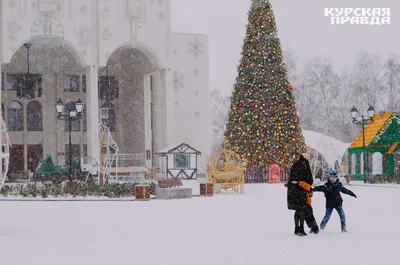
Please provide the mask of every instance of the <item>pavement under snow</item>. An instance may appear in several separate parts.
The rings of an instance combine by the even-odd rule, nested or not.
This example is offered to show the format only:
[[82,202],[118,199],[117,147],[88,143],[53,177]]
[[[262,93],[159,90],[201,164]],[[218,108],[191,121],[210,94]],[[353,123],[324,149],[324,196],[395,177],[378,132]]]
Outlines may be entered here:
[[[282,184],[250,184],[245,187],[245,195],[223,193],[210,198],[196,197],[186,200],[136,202],[132,201],[108,202],[24,202],[0,201],[0,265],[133,265],[263,265],[295,264],[320,265],[356,265],[399,264],[400,220],[400,189],[392,189],[377,187],[349,186],[357,195],[357,199],[344,195],[344,208],[347,218],[349,233],[341,234],[338,214],[334,212],[326,229],[318,235],[310,235],[301,238],[293,235],[293,213],[286,208],[286,190]],[[314,211],[318,222],[323,218],[325,200],[322,193],[315,193],[313,200]]]

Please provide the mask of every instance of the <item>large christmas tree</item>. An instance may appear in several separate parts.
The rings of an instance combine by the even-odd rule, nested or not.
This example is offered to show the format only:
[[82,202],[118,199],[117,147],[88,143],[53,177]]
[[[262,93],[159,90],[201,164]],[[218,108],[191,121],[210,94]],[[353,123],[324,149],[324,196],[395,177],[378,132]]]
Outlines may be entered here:
[[277,164],[283,167],[290,166],[301,154],[307,150],[296,110],[295,101],[292,88],[287,78],[287,72],[283,61],[280,41],[277,36],[277,28],[271,5],[268,0],[253,0],[248,15],[248,23],[242,51],[242,55],[238,69],[238,75],[231,99],[231,107],[225,133],[225,147],[241,155],[251,169]]

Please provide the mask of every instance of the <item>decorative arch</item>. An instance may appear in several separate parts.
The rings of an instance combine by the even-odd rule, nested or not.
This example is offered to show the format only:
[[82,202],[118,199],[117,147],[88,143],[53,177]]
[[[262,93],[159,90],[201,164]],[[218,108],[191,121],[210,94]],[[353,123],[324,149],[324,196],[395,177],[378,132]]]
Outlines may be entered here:
[[30,131],[42,131],[43,129],[43,120],[42,105],[37,101],[30,101],[27,105],[26,109],[27,121],[27,130]]
[[356,173],[356,156],[357,155],[353,154],[351,156],[351,169],[350,173],[353,175],[357,174]]
[[360,174],[363,174],[364,172],[364,162],[365,164],[364,159],[364,152],[361,152],[359,156],[360,158]]
[[107,127],[108,127],[110,132],[115,132],[116,130],[116,112],[115,107],[112,103],[108,102],[106,102],[101,105],[101,109],[107,109],[108,111]]
[[18,44],[13,54],[10,58],[5,57],[4,59],[4,63],[10,63],[17,52],[24,44],[29,42],[33,44],[37,43],[44,44],[52,44],[57,41],[66,51],[70,53],[77,63],[79,67],[82,67],[87,65],[87,63],[84,57],[79,51],[72,43],[68,41],[63,38],[51,35],[38,35],[27,39],[24,41]]
[[373,175],[379,175],[383,174],[383,157],[382,153],[378,152],[374,152],[372,155],[372,161],[373,165],[372,170]]
[[23,131],[24,126],[23,125],[23,108],[21,103],[17,101],[12,101],[8,103],[7,108],[8,115],[7,116],[8,120],[7,125],[8,123],[8,131]]
[[115,53],[121,49],[128,48],[137,49],[147,57],[153,69],[161,69],[162,67],[162,63],[158,55],[147,45],[139,42],[134,42],[136,43],[123,43],[116,47],[112,53],[108,56],[106,56],[105,62],[103,66],[102,67],[106,66],[106,65],[109,60]]

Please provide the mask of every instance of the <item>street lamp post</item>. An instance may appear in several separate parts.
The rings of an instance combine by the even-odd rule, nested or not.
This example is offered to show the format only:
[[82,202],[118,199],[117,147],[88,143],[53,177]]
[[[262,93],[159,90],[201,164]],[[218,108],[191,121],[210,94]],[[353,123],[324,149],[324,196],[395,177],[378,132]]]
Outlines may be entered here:
[[367,109],[368,117],[364,117],[363,113],[361,116],[361,119],[357,119],[358,117],[358,110],[354,105],[353,108],[350,110],[351,116],[353,120],[353,124],[358,124],[362,125],[362,129],[363,147],[363,168],[364,166],[363,175],[363,180],[365,184],[367,181],[367,176],[369,172],[367,172],[368,168],[368,156],[366,156],[365,135],[365,125],[374,122],[373,117],[375,113],[375,109],[371,106]]
[[72,145],[71,132],[72,130],[71,121],[76,120],[80,120],[82,117],[82,113],[84,106],[84,105],[80,99],[77,99],[79,100],[75,102],[75,109],[71,109],[70,108],[69,113],[64,113],[65,106],[61,99],[59,99],[55,105],[57,113],[58,113],[57,118],[61,120],[68,119],[69,137],[69,167],[70,165],[69,172],[69,181],[72,182]]

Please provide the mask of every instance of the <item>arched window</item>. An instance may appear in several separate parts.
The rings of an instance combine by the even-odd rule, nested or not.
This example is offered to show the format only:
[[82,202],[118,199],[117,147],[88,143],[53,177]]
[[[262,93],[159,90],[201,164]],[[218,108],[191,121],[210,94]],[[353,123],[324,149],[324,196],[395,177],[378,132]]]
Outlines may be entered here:
[[23,115],[22,106],[19,102],[15,101],[13,101],[8,104],[7,108],[8,114],[8,130],[11,131],[23,131]]
[[[68,115],[70,111],[76,111],[75,102],[71,101],[65,104],[64,113]],[[80,131],[80,120],[72,118],[71,121],[71,131]],[[68,117],[64,117],[66,118],[65,123],[65,131],[69,131],[69,124]]]
[[357,155],[353,154],[351,156],[351,174],[354,175],[356,174],[356,156]]
[[32,101],[28,103],[27,108],[27,130],[30,131],[42,131],[43,127],[42,107],[40,103],[37,101]]
[[101,105],[102,110],[104,108],[108,109],[108,121],[107,125],[110,131],[113,132],[116,130],[116,114],[114,105],[112,103],[106,102]]
[[364,172],[364,153],[361,153],[360,156],[360,173],[363,174]]
[[383,158],[381,153],[377,152],[375,152],[374,154],[373,152],[372,158],[373,162],[372,160],[373,165],[372,167],[373,175],[378,175],[383,174]]
[[5,104],[1,103],[1,110],[3,121],[4,119],[4,105]]

